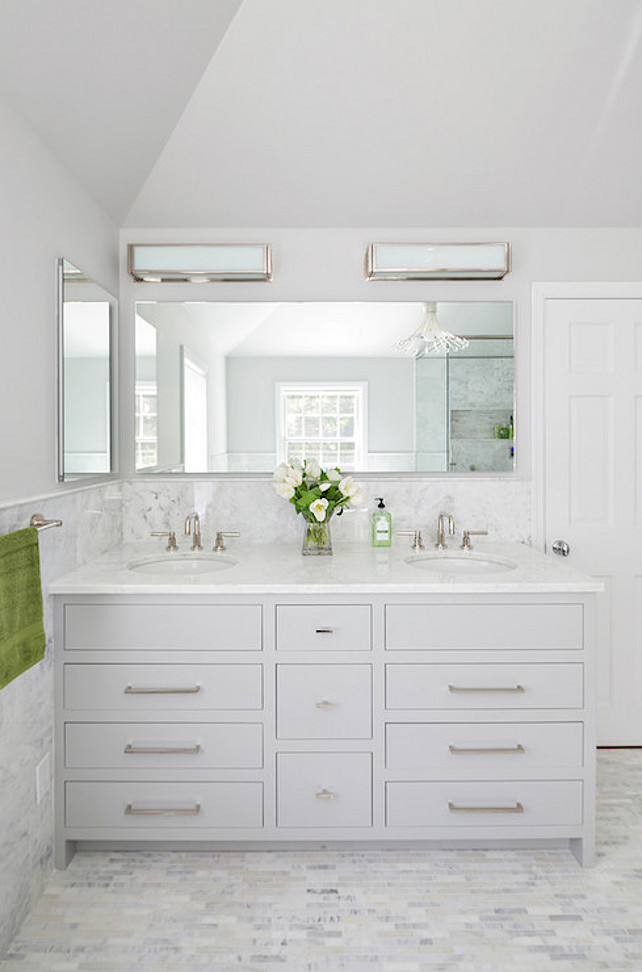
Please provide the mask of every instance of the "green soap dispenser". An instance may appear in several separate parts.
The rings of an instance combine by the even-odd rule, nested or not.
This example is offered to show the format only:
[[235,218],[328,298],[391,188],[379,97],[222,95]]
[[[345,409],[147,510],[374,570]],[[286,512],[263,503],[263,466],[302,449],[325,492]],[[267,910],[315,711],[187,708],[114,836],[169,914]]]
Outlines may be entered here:
[[372,547],[390,547],[392,540],[392,530],[391,515],[385,508],[383,497],[375,498],[378,502],[378,507],[372,514]]

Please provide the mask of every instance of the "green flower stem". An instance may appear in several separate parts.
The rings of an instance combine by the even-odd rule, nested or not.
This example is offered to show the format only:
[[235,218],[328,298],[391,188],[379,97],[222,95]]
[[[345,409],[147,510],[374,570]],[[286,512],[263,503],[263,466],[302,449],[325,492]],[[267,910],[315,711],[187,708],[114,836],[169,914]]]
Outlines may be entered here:
[[328,525],[326,522],[314,523],[308,521],[306,535],[306,547],[322,547],[328,545],[329,536]]
[[332,548],[330,533],[330,520],[332,513],[320,522],[314,519],[304,516],[305,524],[305,531],[303,547],[303,553],[317,554],[315,553],[331,554]]

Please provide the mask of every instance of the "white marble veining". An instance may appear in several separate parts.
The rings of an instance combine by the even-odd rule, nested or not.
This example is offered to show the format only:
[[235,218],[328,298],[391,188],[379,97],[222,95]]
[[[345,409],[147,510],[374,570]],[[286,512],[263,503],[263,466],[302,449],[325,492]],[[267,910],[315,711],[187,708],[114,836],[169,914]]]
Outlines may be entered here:
[[[51,792],[37,806],[35,798],[35,768],[41,759],[52,752],[53,710],[52,647],[53,626],[50,600],[44,598],[44,609],[47,646],[45,658],[6,686],[0,693],[0,841],[1,850],[0,885],[0,949],[10,940],[40,890],[51,867],[53,832]],[[44,592],[53,578],[99,555],[120,541],[122,528],[120,489],[115,483],[78,490],[66,490],[0,509],[0,533],[8,533],[28,526],[31,513],[42,512],[46,518],[61,519],[64,526],[41,531],[39,537],[42,584]]]
[[[171,560],[176,554],[165,551],[164,541],[131,543],[122,546],[54,581],[50,586],[50,593],[259,593],[424,593],[524,593],[528,592],[597,591],[602,589],[601,583],[568,566],[558,558],[547,556],[523,544],[486,541],[475,545],[471,560],[479,556],[499,559],[497,570],[491,568],[481,573],[458,572],[448,565],[452,553],[466,554],[455,547],[437,562],[444,566],[435,572],[414,564],[408,538],[397,539],[391,548],[375,549],[364,543],[338,543],[331,557],[302,557],[298,543],[250,544],[232,540],[228,552],[237,564],[211,573],[186,570],[184,575],[171,572],[163,576],[131,569],[127,566],[152,556]],[[184,553],[189,560],[188,544],[184,541]],[[507,570],[501,561],[516,565]]]
[[640,809],[642,798],[642,753],[639,749],[598,753],[598,789],[597,866],[591,869],[580,868],[567,850],[389,850],[169,851],[80,851],[66,871],[56,871],[0,966],[3,972],[143,972],[260,970],[282,968],[298,972],[511,972],[638,970],[642,969],[642,833]]
[[[270,479],[185,480],[179,477],[148,478],[123,483],[123,538],[125,542],[146,539],[152,530],[182,530],[186,514],[195,509],[201,516],[204,537],[212,543],[217,530],[239,530],[244,539],[257,544],[299,540],[302,529],[301,521],[290,504],[276,496]],[[384,480],[368,479],[364,481],[365,490],[371,501],[369,509],[347,514],[333,521],[333,536],[336,541],[369,541],[372,497],[383,496],[393,517],[393,529],[421,528],[427,539],[434,538],[438,514],[443,511],[454,514],[459,535],[465,529],[487,530],[491,538],[529,542],[531,535],[531,483],[514,477],[500,478],[477,478],[472,476],[465,479],[436,479],[404,478]]]

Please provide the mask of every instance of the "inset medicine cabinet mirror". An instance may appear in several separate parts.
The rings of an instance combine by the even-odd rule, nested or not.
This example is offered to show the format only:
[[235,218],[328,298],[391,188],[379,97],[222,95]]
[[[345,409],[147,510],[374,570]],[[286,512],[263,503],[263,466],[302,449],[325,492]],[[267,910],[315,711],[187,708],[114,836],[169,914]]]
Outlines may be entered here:
[[103,477],[114,471],[115,340],[117,300],[66,259],[59,259],[58,264],[58,408],[57,478],[60,482],[90,477]]

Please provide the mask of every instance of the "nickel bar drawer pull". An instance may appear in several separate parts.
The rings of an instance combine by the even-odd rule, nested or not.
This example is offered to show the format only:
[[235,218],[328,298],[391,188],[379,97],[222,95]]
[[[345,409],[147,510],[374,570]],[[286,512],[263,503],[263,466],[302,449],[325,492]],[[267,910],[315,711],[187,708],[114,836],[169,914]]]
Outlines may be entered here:
[[449,684],[448,689],[450,693],[457,693],[461,694],[472,693],[524,693],[525,689],[521,684],[505,687],[461,687]]
[[154,687],[135,687],[130,684],[124,688],[124,694],[195,694],[200,692],[202,686],[198,685],[187,687],[172,688]]
[[316,799],[323,800],[331,800],[335,798],[335,794],[325,788],[323,788],[316,793]]
[[128,742],[124,748],[124,754],[176,754],[195,755],[199,753],[201,749],[200,744],[194,744],[193,746],[179,747],[143,746],[136,746]]
[[487,754],[525,754],[525,749],[521,743],[513,747],[458,747],[451,744],[449,748],[450,753],[454,755]]
[[315,633],[320,634],[332,634],[334,633],[334,629],[329,627],[322,627],[324,628],[319,628],[315,629]]
[[315,703],[317,709],[324,710],[330,710],[335,708],[337,704],[325,699],[323,699]]
[[450,801],[448,801],[448,808],[451,813],[477,814],[496,813],[500,813],[519,814],[524,812],[524,808],[521,802],[517,802],[513,805],[509,806],[459,806]]
[[124,811],[125,815],[152,815],[157,816],[180,815],[198,815],[202,809],[198,802],[193,808],[134,808],[132,804],[128,803]]

